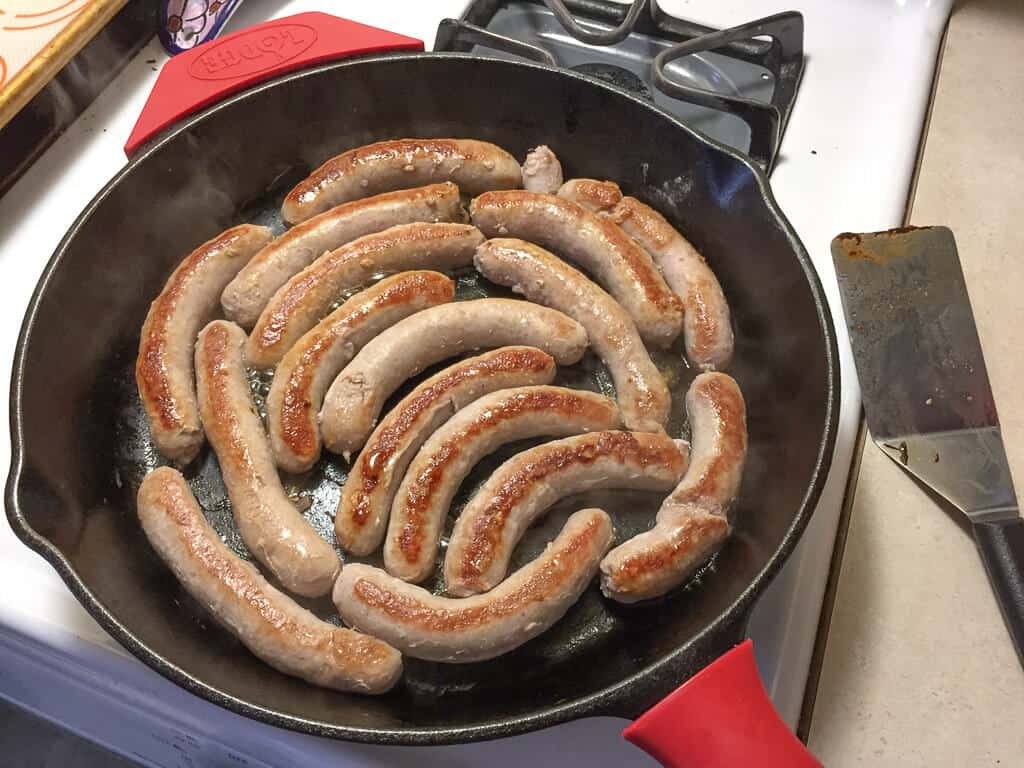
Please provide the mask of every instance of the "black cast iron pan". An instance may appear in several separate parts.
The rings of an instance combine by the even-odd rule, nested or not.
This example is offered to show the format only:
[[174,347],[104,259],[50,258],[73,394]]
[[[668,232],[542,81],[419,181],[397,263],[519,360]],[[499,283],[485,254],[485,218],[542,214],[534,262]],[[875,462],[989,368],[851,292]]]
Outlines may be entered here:
[[[765,176],[748,160],[701,137],[644,101],[581,75],[540,66],[453,54],[418,54],[346,60],[288,75],[247,90],[186,121],[141,152],[93,199],[57,248],[31,300],[17,350],[12,390],[13,463],[6,495],[9,522],[24,542],[51,562],[84,606],[115,638],[151,667],[200,696],[252,718],[314,734],[378,744],[438,744],[504,736],[599,713],[636,717],[742,638],[751,606],[794,547],[817,501],[832,453],[839,397],[835,339],[822,291],[807,254],[772,198]],[[151,550],[136,521],[134,495],[143,473],[162,461],[148,440],[134,387],[133,368],[139,330],[148,305],[178,261],[197,244],[241,220],[280,225],[277,206],[290,185],[325,158],[354,145],[401,136],[465,136],[494,141],[519,157],[542,141],[555,148],[569,175],[611,178],[670,217],[705,254],[721,280],[735,318],[737,347],[732,369],[748,400],[750,451],[732,539],[692,584],[652,604],[625,607],[602,599],[595,585],[555,628],[511,655],[486,663],[457,666],[409,661],[404,683],[386,697],[370,698],[325,691],[281,675],[255,659],[195,606]],[[573,509],[594,502],[611,511],[622,537],[648,526],[660,499],[636,494],[605,493],[561,506],[524,543],[521,560],[537,550]],[[214,525],[241,551],[213,457],[205,453],[187,472]],[[326,461],[307,477],[288,480],[313,498],[310,519],[327,534],[345,464]],[[683,431],[682,395],[693,376],[677,354],[674,364],[675,425]],[[487,289],[467,275],[459,284],[464,295]],[[586,385],[595,379],[586,371],[566,376]]]

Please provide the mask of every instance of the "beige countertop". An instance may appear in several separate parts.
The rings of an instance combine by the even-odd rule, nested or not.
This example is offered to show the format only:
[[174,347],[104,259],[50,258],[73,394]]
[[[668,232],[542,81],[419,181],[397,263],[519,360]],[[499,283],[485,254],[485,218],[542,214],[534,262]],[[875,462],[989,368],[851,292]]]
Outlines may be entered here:
[[[925,494],[868,439],[864,445],[809,732],[809,745],[826,766],[955,766],[1024,766],[1024,674],[1009,639],[969,531]],[[954,229],[1019,496],[1024,487],[1024,276],[1020,228],[1024,220],[1024,4],[1020,0],[970,0],[958,3],[950,22],[910,218],[913,225],[944,224]]]

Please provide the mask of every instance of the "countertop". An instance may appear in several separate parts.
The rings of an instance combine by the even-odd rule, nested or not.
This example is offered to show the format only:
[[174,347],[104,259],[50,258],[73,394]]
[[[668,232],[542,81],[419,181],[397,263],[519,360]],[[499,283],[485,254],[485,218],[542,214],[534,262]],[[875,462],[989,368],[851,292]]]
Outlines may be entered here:
[[[1024,673],[1009,640],[970,533],[955,516],[941,509],[867,438],[864,443],[809,732],[809,746],[829,768],[849,766],[1024,766]],[[1020,255],[1024,200],[1018,188],[1024,173],[1024,5],[1018,0],[984,0],[959,3],[951,17],[909,221],[916,225],[944,224],[954,229],[1019,497],[1024,486],[1024,329],[1024,263]]]

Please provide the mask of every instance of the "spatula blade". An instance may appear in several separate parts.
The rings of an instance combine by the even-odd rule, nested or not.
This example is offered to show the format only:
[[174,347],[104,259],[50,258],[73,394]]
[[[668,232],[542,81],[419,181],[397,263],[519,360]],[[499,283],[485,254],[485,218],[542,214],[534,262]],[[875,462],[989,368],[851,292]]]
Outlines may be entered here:
[[842,234],[833,241],[832,248],[868,424],[875,442],[892,458],[975,520],[1007,519],[1018,515],[1012,482],[1001,437],[998,418],[969,299],[952,232],[943,226],[863,234]]

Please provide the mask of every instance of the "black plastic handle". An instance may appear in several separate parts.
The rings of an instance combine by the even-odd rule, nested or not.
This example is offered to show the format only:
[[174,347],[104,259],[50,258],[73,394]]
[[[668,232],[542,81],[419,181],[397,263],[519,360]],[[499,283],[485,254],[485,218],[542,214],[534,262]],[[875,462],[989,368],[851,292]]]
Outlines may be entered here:
[[1006,623],[1016,648],[1020,661],[1024,666],[1024,520],[1016,518],[1010,521],[982,522],[974,524],[975,538]]

